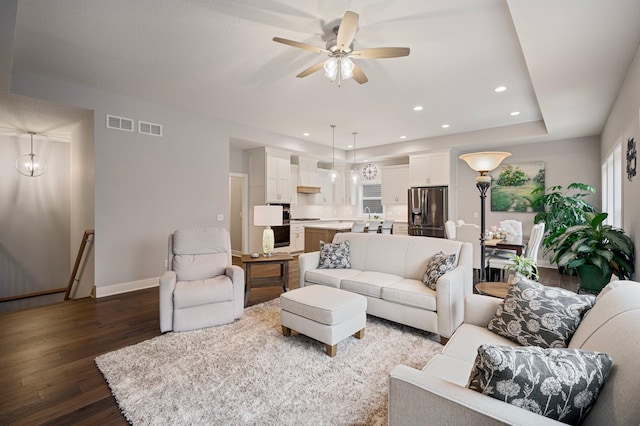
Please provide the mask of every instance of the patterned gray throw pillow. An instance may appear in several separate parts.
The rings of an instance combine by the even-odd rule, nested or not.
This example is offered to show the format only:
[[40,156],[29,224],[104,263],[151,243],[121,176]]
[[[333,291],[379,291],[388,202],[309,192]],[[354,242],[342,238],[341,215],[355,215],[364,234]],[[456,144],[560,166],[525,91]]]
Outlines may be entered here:
[[454,254],[446,255],[441,251],[432,256],[427,260],[425,270],[423,275],[422,282],[432,290],[436,290],[436,284],[438,279],[447,272],[453,270],[456,266],[456,255]]
[[597,352],[589,352],[576,349],[544,349],[537,347],[510,347],[491,345],[483,345],[478,348],[478,352],[467,387],[473,390],[546,417],[570,424],[578,424],[590,411],[609,372],[612,362],[611,358],[606,354]]
[[511,285],[504,301],[498,308],[495,315],[488,325],[490,331],[510,339],[521,345],[539,346],[545,348],[562,348],[567,347],[583,316],[595,304],[595,297],[591,295],[579,295],[573,292],[559,288],[545,286],[537,282],[522,278],[516,283]]
[[318,269],[351,269],[350,256],[350,241],[345,241],[341,243],[326,243],[320,240],[320,259]]

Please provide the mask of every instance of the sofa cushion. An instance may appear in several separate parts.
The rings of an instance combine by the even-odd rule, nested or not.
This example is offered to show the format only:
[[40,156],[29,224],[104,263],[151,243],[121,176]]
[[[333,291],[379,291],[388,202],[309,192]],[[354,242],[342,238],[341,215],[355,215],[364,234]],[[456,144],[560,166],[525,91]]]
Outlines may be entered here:
[[388,301],[405,305],[424,309],[432,311],[436,311],[436,295],[435,291],[423,285],[421,281],[410,279],[404,279],[390,284],[381,288],[381,298]]
[[473,365],[473,360],[469,361],[465,361],[444,355],[438,354],[433,357],[425,366],[422,371],[430,376],[439,378],[462,387],[466,386],[469,380],[469,376]]
[[388,286],[403,279],[402,277],[395,275],[380,272],[364,271],[356,275],[348,278],[345,278],[341,281],[340,288],[360,294],[377,298],[381,298],[381,291],[382,287]]
[[215,303],[225,302],[233,300],[233,285],[231,279],[226,276],[222,275],[210,279],[190,281],[177,281],[173,295],[173,302],[176,309]]
[[304,279],[306,283],[323,285],[331,287],[340,288],[340,284],[342,279],[354,276],[360,273],[361,271],[354,269],[315,269],[306,271]]
[[468,383],[469,388],[540,415],[570,424],[578,424],[587,414],[595,402],[612,365],[611,357],[604,353],[583,351],[575,349],[543,349],[539,347],[509,347],[489,345],[480,345]]
[[595,297],[590,295],[578,295],[573,292],[559,288],[545,286],[537,282],[521,278],[518,282],[510,286],[504,301],[498,308],[495,317],[488,323],[488,329],[523,345],[539,346],[546,348],[553,347],[560,348],[567,347],[584,314],[595,304]]
[[422,279],[422,282],[427,286],[433,290],[436,290],[436,284],[439,278],[447,272],[453,270],[457,264],[456,254],[452,254],[446,255],[441,251],[432,256],[427,260]]
[[320,240],[320,258],[318,268],[321,269],[347,269],[351,268],[350,253],[350,242],[346,241],[339,243],[326,243]]
[[511,340],[496,334],[488,330],[484,327],[477,326],[472,324],[463,323],[455,332],[443,349],[443,355],[461,360],[472,364],[476,357],[478,347],[483,344],[488,344],[506,346],[513,346],[517,345]]

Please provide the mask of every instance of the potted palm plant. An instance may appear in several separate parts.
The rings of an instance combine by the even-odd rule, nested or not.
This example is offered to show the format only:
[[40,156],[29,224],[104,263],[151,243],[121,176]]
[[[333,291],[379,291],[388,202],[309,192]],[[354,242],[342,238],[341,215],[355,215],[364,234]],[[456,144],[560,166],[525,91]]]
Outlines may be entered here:
[[546,225],[545,232],[545,236],[542,242],[545,255],[553,251],[552,247],[555,240],[564,233],[567,228],[577,225],[586,223],[586,213],[596,213],[595,207],[590,204],[585,198],[596,193],[596,189],[592,186],[587,184],[574,182],[567,186],[566,190],[560,185],[553,186],[548,188],[540,187],[532,191],[532,195],[536,197],[532,204],[534,209],[541,209],[534,218],[534,223],[544,222]]
[[[532,258],[528,258],[521,255],[510,254],[509,259],[514,262],[505,267],[505,272],[509,274],[513,273],[516,277],[520,275],[528,279],[536,281],[538,280],[538,270],[536,260]],[[511,284],[512,278],[510,275],[509,280]]]
[[560,266],[576,270],[579,278],[580,288],[598,292],[610,281],[613,273],[620,279],[630,279],[634,271],[634,246],[630,237],[625,234],[623,230],[604,223],[608,215],[607,213],[586,213],[587,223],[574,226],[568,228],[551,243],[550,247],[554,252],[553,260]]

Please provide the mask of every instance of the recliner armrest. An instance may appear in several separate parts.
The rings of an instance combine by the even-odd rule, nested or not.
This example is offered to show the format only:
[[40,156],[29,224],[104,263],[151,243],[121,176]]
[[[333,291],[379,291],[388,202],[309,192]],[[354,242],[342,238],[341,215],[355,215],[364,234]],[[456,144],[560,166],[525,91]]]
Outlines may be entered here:
[[233,286],[234,314],[234,318],[238,319],[242,317],[244,312],[245,292],[245,276],[244,269],[237,265],[231,265],[225,268],[225,275],[231,279]]
[[176,273],[173,271],[167,271],[160,277],[159,284],[159,303],[160,325],[161,332],[164,332],[173,330],[173,294],[176,283]]
[[476,426],[501,424],[518,425],[561,425],[565,424],[547,418],[431,375],[426,371],[422,371],[403,365],[398,365],[390,372],[388,411],[389,426],[419,424],[424,425],[467,424]]

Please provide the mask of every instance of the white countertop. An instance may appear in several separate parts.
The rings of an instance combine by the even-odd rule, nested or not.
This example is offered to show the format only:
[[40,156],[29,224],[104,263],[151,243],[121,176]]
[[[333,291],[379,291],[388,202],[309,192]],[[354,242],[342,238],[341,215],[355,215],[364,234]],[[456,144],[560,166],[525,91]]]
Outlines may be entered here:
[[321,229],[341,231],[350,230],[354,222],[312,222],[314,223],[302,222],[305,228]]

